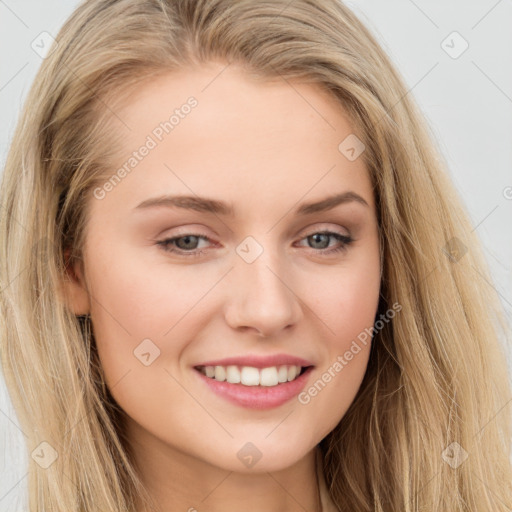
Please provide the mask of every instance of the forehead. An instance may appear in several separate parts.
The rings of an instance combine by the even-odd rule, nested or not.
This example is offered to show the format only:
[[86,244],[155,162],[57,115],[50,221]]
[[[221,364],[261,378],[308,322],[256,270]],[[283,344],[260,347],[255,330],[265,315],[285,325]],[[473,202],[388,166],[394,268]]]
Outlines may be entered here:
[[349,137],[354,137],[354,128],[341,105],[317,85],[280,78],[256,81],[235,64],[209,63],[203,67],[186,69],[161,75],[139,85],[115,114],[123,122],[117,122],[116,161],[111,163],[112,174],[124,166],[123,179],[109,195],[132,207],[151,196],[173,193],[223,198],[237,209],[253,205],[262,208],[271,204],[295,204],[302,198],[312,200],[318,197],[351,190],[361,193],[372,206],[371,185],[362,157],[351,161],[340,149],[340,144]]

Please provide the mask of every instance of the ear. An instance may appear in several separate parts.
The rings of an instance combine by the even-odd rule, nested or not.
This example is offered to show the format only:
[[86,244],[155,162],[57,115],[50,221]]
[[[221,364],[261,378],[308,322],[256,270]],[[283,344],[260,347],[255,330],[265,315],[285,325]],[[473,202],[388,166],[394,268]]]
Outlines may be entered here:
[[90,301],[84,277],[82,262],[78,260],[72,264],[70,262],[70,255],[71,251],[69,248],[64,251],[65,265],[66,272],[61,283],[60,292],[60,297],[74,315],[84,315],[90,313]]

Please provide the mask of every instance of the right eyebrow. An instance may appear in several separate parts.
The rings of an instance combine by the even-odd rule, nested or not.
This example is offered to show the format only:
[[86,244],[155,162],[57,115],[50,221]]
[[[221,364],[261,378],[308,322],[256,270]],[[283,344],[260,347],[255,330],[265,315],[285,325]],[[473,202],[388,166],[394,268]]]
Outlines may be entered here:
[[234,216],[234,210],[232,205],[214,199],[195,196],[182,196],[163,195],[145,200],[138,205],[133,209],[139,209],[161,207],[175,207],[203,212],[212,213],[227,216]]

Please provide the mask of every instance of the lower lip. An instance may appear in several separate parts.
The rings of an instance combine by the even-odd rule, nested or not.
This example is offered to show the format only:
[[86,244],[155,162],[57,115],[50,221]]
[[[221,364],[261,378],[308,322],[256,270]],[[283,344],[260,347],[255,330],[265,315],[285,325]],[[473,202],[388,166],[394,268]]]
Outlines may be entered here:
[[304,387],[313,367],[308,367],[304,373],[292,381],[279,384],[275,386],[247,386],[240,384],[232,384],[225,381],[222,382],[205,376],[199,370],[193,369],[199,376],[214,393],[239,406],[255,409],[268,409],[280,406],[298,395]]

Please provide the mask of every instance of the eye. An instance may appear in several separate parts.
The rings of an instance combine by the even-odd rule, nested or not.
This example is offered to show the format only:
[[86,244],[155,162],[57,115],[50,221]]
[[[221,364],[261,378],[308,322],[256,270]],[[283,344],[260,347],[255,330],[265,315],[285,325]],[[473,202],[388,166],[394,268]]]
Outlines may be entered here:
[[[346,250],[353,240],[350,236],[340,234],[335,232],[327,231],[322,231],[313,233],[302,239],[313,245],[311,248],[316,249],[325,254],[335,253],[341,251]],[[339,242],[339,245],[332,247],[328,249],[330,242],[333,238]]]
[[[199,241],[212,242],[209,238],[202,235],[189,233],[181,236],[165,239],[156,243],[165,251],[188,257],[195,257],[200,256],[207,252],[206,250],[199,250]],[[347,249],[348,245],[352,243],[353,239],[349,236],[334,232],[328,231],[319,231],[311,234],[300,240],[304,240],[313,245],[309,247],[323,254],[335,253]],[[333,247],[329,248],[332,239],[338,240],[338,245]]]
[[207,251],[198,250],[198,242],[201,240],[209,241],[209,238],[198,234],[187,234],[182,236],[170,238],[157,242],[158,245],[162,247],[165,251],[173,253],[182,254],[186,256],[199,256]]

